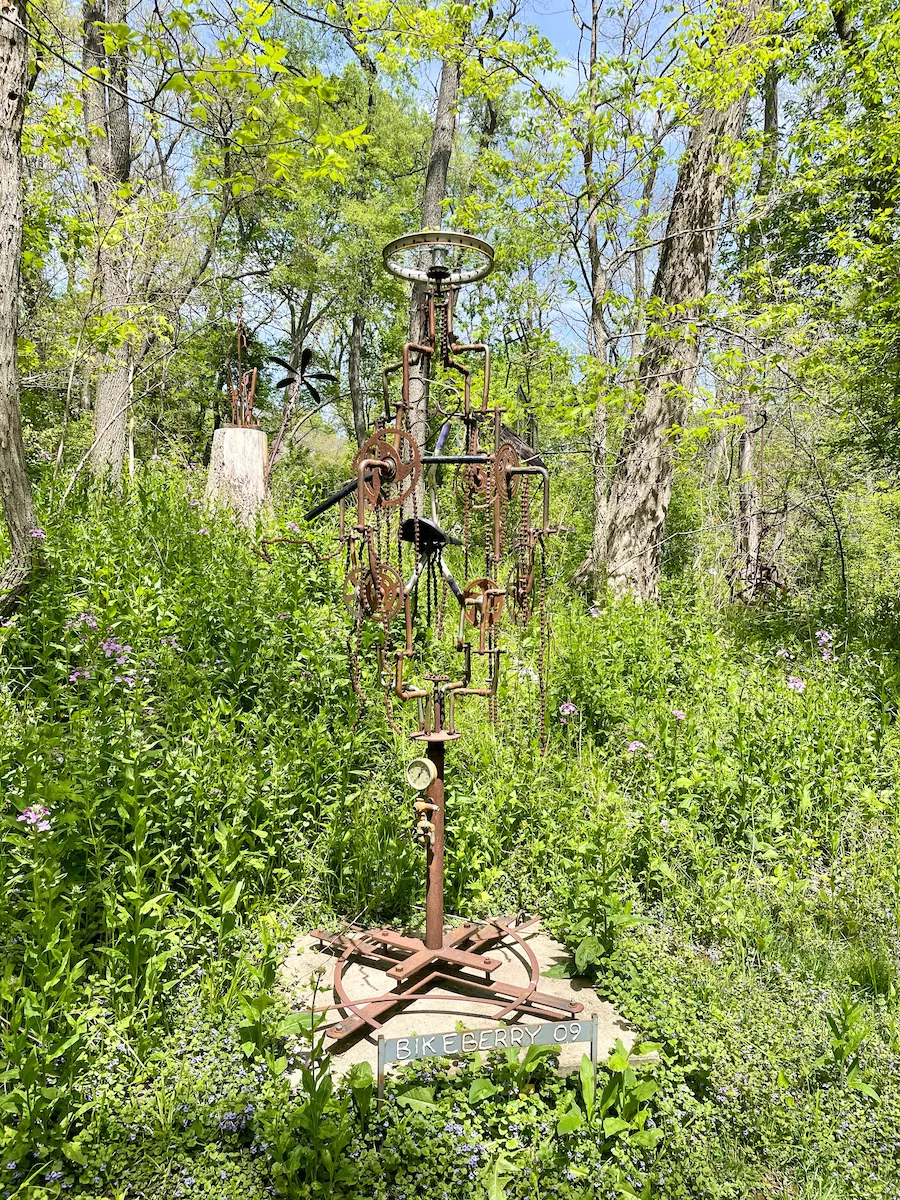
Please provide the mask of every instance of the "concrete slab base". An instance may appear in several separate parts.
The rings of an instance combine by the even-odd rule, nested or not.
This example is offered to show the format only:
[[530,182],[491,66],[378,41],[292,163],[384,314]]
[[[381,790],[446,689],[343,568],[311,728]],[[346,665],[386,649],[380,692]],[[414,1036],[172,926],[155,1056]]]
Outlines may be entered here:
[[[544,972],[569,960],[565,949],[537,924],[522,934],[537,957],[541,972],[540,990],[563,999],[576,1000],[585,1006],[578,1019],[598,1018],[600,1062],[610,1055],[618,1038],[630,1051],[637,1037],[633,1027],[608,1003],[599,999],[586,979],[546,978]],[[499,1027],[493,1016],[497,1005],[469,1003],[448,989],[439,988],[385,1019],[381,1032],[389,1038]],[[332,985],[336,954],[322,949],[307,935],[297,936],[281,968],[281,983],[297,1011],[323,1006],[335,1000]],[[353,999],[384,995],[397,987],[384,971],[369,963],[356,962],[345,969],[343,977],[349,994]],[[527,960],[512,940],[492,944],[489,954],[503,963],[493,977],[525,985],[529,979]],[[376,1039],[373,1033],[346,1047],[342,1044],[331,1051],[334,1075],[344,1076],[356,1062],[367,1061],[376,1070]],[[575,1044],[561,1047],[559,1070],[564,1074],[578,1069],[586,1044]],[[334,1006],[327,1013],[328,1022],[340,1020],[343,1014]],[[540,1023],[536,1017],[522,1016],[520,1024]]]

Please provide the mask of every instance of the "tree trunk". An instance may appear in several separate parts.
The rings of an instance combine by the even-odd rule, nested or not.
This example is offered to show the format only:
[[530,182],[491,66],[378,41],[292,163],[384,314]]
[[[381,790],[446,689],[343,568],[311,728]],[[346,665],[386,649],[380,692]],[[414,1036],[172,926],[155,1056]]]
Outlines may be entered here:
[[[362,445],[368,435],[368,424],[362,373],[363,342],[366,323],[366,307],[371,291],[371,262],[365,246],[360,257],[356,306],[352,316],[348,360],[348,386],[350,394],[353,426],[358,447]],[[373,126],[376,99],[375,90],[377,71],[374,61],[350,36],[346,35],[366,75],[367,94],[365,132],[369,133]],[[368,174],[368,145],[364,143],[360,152],[357,170],[356,197],[359,201],[364,200],[369,183]],[[356,236],[362,238],[364,233],[360,230]]]
[[131,137],[127,88],[127,59],[123,53],[106,54],[98,23],[126,24],[125,0],[83,0],[83,66],[88,75],[82,97],[87,141],[86,154],[95,198],[98,228],[97,268],[101,313],[109,320],[113,341],[111,349],[99,360],[94,409],[94,445],[90,459],[96,475],[120,482],[125,455],[130,401],[131,347],[118,328],[127,321],[130,293],[128,261],[116,228],[127,200],[125,195],[131,168]]
[[595,587],[600,582],[597,576],[607,558],[607,458],[608,421],[604,391],[607,362],[608,340],[603,311],[608,281],[601,253],[598,211],[598,189],[594,161],[595,149],[594,122],[597,100],[596,87],[600,5],[599,0],[592,0],[588,76],[588,120],[583,151],[583,164],[586,200],[588,205],[587,229],[590,299],[588,330],[588,351],[595,364],[597,394],[589,442],[593,483],[593,533],[590,551],[576,574],[580,582],[593,575]]
[[0,495],[10,542],[10,558],[0,578],[0,613],[8,613],[27,584],[31,569],[36,523],[21,431],[17,345],[19,282],[23,221],[21,140],[26,96],[27,40],[25,31],[11,22],[26,26],[26,0],[13,0],[5,6],[5,15],[12,19],[0,22]]
[[[738,505],[737,574],[740,581],[739,594],[748,601],[753,601],[766,586],[764,576],[768,575],[761,558],[760,500],[756,462],[757,456],[756,437],[765,424],[754,398],[742,380],[740,406],[743,423],[738,442]],[[778,153],[778,69],[771,66],[766,73],[764,87],[763,147],[756,189],[757,203],[768,197],[774,180]],[[763,253],[761,221],[753,220],[749,231],[746,269],[750,272]],[[746,289],[742,287],[742,299],[746,299]]]
[[748,600],[755,597],[759,576],[760,552],[759,492],[756,480],[755,425],[757,418],[756,406],[748,392],[744,391],[741,400],[741,414],[744,420],[744,426],[740,433],[738,443],[738,491],[739,537],[738,550],[741,566],[742,593]]
[[[445,60],[442,66],[421,214],[421,228],[438,230],[441,226],[442,204],[446,194],[448,173],[455,127],[456,111],[461,73],[459,64]],[[407,417],[409,431],[420,447],[424,450],[427,436],[429,361],[426,356],[412,356],[410,371],[410,410]],[[427,331],[427,317],[425,299],[427,284],[413,284],[409,328],[409,340],[417,344],[422,341]],[[420,512],[425,487],[421,485],[418,499]]]
[[[652,334],[644,343],[638,374],[638,387],[644,400],[629,416],[617,460],[608,501],[607,575],[616,595],[630,592],[643,601],[657,597],[660,569],[661,533],[670,502],[674,475],[674,447],[676,430],[683,422],[697,367],[698,335],[691,325],[697,322],[700,304],[707,293],[726,191],[726,173],[731,160],[731,144],[740,136],[749,96],[745,91],[723,110],[707,108],[692,130],[679,169],[652,294],[659,306],[680,310],[669,330]],[[763,0],[747,0],[743,7],[743,20],[731,44],[746,43]]]

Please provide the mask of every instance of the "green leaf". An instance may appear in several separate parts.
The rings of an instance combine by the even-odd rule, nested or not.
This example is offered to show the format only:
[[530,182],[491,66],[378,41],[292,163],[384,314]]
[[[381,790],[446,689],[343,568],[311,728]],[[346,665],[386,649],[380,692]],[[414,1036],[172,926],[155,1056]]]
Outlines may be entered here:
[[617,1039],[614,1052],[608,1062],[609,1070],[620,1073],[625,1071],[629,1065],[629,1057],[628,1053],[620,1039]]
[[277,1028],[277,1036],[292,1036],[299,1033],[312,1031],[327,1021],[327,1015],[323,1013],[318,1014],[306,1012],[290,1013],[280,1022]]
[[573,1098],[570,1109],[560,1118],[557,1124],[557,1133],[561,1135],[571,1134],[582,1126],[584,1119],[580,1109],[577,1106]]
[[559,979],[564,979],[571,978],[575,972],[573,960],[569,960],[555,965],[540,973],[543,978]]
[[396,1095],[397,1102],[416,1111],[425,1112],[433,1112],[437,1107],[434,1098],[434,1089],[421,1086],[417,1086]]
[[633,1133],[629,1139],[631,1143],[641,1148],[653,1150],[663,1135],[662,1130],[656,1129],[644,1129]]
[[235,880],[228,884],[222,893],[221,902],[221,910],[224,915],[232,911],[236,906],[243,887],[243,880]]
[[505,1184],[515,1169],[513,1165],[506,1160],[501,1155],[490,1165],[484,1178],[484,1186],[487,1200],[506,1200],[507,1194]]
[[629,1122],[619,1117],[610,1117],[603,1120],[603,1130],[606,1137],[614,1137],[630,1128]]
[[858,1067],[854,1066],[848,1073],[846,1081],[848,1086],[871,1099],[879,1100],[879,1093],[872,1087],[865,1083]]
[[588,1122],[592,1120],[595,1106],[596,1084],[596,1071],[593,1063],[588,1055],[584,1054],[581,1061],[579,1074],[582,1100],[583,1101]]
[[602,957],[602,947],[596,936],[590,935],[582,940],[575,952],[575,964],[578,974],[583,974],[587,967],[599,961]]
[[468,1098],[470,1104],[475,1104],[494,1095],[499,1091],[498,1087],[485,1077],[479,1077],[472,1081],[469,1091]]
[[354,1064],[347,1076],[349,1085],[353,1088],[360,1088],[374,1085],[374,1075],[370,1064],[366,1061],[362,1061]]

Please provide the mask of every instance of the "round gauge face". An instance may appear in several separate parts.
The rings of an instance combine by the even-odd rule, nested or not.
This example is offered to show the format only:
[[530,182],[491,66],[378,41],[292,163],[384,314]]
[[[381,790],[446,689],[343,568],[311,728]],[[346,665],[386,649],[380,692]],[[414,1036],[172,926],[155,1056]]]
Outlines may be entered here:
[[411,761],[406,767],[406,778],[410,786],[417,790],[426,790],[436,778],[436,770],[430,759],[418,758]]

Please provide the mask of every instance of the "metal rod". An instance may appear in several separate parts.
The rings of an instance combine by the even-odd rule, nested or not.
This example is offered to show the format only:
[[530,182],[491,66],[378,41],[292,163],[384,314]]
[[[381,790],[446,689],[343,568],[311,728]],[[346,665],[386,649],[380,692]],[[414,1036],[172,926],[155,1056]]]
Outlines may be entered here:
[[388,478],[392,478],[394,472],[393,465],[389,461],[371,458],[362,460],[358,468],[357,491],[357,528],[362,532],[366,530],[365,513],[365,493],[363,485],[367,478],[371,479],[376,471],[385,473]]
[[[337,491],[307,512],[304,516],[304,520],[308,522],[313,520],[324,513],[329,508],[354,492],[358,486],[358,479],[352,479],[343,484]],[[446,464],[451,465],[484,463],[490,460],[488,455],[423,455],[421,460],[424,465],[435,465]],[[371,482],[373,475],[372,471],[365,474],[365,482]]]
[[[304,520],[308,522],[313,520],[324,513],[329,508],[344,499],[356,490],[358,486],[358,477],[345,483],[334,493],[307,512],[304,516]],[[365,477],[365,482],[371,482],[373,475],[368,472]]]
[[462,454],[458,455],[423,455],[421,460],[424,465],[457,464],[470,464],[485,463],[490,460],[490,456],[486,454]]
[[436,777],[427,790],[427,798],[434,806],[434,811],[430,814],[434,832],[434,842],[427,847],[426,920],[425,947],[434,950],[441,949],[444,941],[444,799],[444,768],[445,748],[443,740],[428,742],[428,757],[435,767]]

